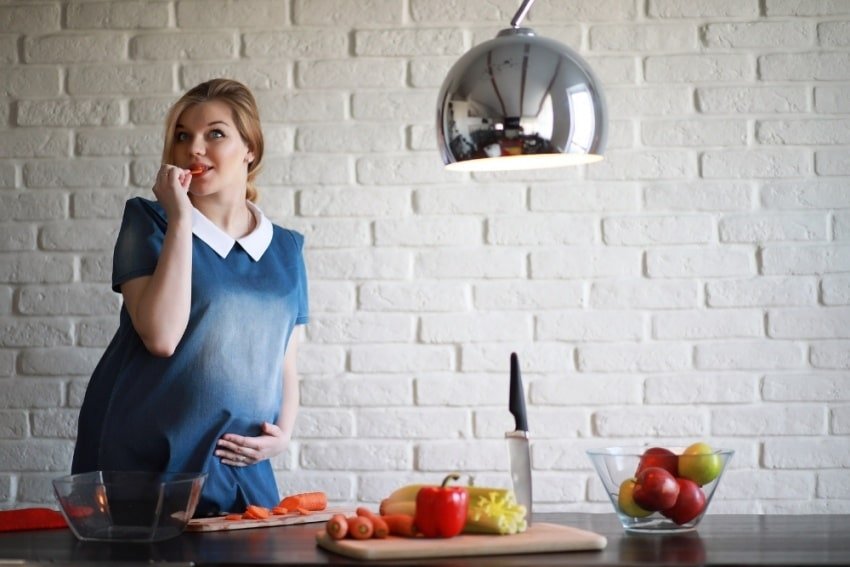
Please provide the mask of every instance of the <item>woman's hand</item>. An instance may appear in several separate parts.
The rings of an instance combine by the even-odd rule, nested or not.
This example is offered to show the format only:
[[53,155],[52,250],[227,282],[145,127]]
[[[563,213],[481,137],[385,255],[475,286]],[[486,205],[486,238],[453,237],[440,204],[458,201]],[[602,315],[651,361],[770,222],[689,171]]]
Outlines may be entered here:
[[164,208],[169,221],[191,218],[192,205],[187,194],[192,178],[190,171],[170,164],[163,164],[159,170],[153,188],[153,192],[159,202]]
[[282,453],[287,449],[289,442],[289,436],[284,434],[278,426],[264,421],[261,427],[262,431],[260,436],[254,437],[246,437],[235,434],[226,434],[219,439],[215,455],[221,458],[223,464],[240,467],[252,465],[264,460],[270,459]]

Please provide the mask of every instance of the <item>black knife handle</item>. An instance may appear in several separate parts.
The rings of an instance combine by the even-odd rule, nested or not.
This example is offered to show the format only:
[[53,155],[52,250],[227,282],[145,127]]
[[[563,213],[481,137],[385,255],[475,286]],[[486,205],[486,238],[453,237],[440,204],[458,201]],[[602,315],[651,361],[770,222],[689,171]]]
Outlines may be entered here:
[[512,352],[511,357],[510,392],[509,393],[509,408],[510,412],[514,417],[517,431],[528,431],[524,393],[517,354]]

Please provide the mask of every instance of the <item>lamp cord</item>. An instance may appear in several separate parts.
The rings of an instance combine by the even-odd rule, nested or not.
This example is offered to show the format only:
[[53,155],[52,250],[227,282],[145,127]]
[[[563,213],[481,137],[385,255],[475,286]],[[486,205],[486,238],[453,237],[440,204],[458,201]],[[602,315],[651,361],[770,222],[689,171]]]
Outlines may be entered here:
[[511,21],[511,26],[516,29],[520,27],[522,21],[525,17],[530,9],[535,0],[524,0],[516,13],[513,17]]

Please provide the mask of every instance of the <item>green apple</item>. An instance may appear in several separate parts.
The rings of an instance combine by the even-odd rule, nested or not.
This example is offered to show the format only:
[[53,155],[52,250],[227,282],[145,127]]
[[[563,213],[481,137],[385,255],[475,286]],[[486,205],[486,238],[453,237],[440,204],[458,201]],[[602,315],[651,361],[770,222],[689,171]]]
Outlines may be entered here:
[[632,517],[639,518],[645,517],[650,515],[654,512],[643,509],[634,502],[633,493],[635,486],[635,478],[630,478],[623,481],[619,487],[618,502],[619,509],[622,513]]
[[679,456],[678,467],[679,477],[685,478],[690,480],[701,486],[710,483],[718,477],[722,468],[722,461],[720,455],[716,454],[708,444],[700,442],[691,445],[684,450],[683,454]]

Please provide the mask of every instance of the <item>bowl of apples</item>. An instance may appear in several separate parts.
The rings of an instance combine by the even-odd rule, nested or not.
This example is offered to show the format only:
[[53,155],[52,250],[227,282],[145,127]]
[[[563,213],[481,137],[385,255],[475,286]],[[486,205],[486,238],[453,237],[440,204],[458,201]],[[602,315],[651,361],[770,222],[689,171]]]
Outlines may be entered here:
[[685,447],[614,447],[586,451],[598,474],[624,528],[629,531],[670,533],[694,530],[705,514],[726,467],[735,451],[729,450],[715,450],[706,443],[701,442]]

